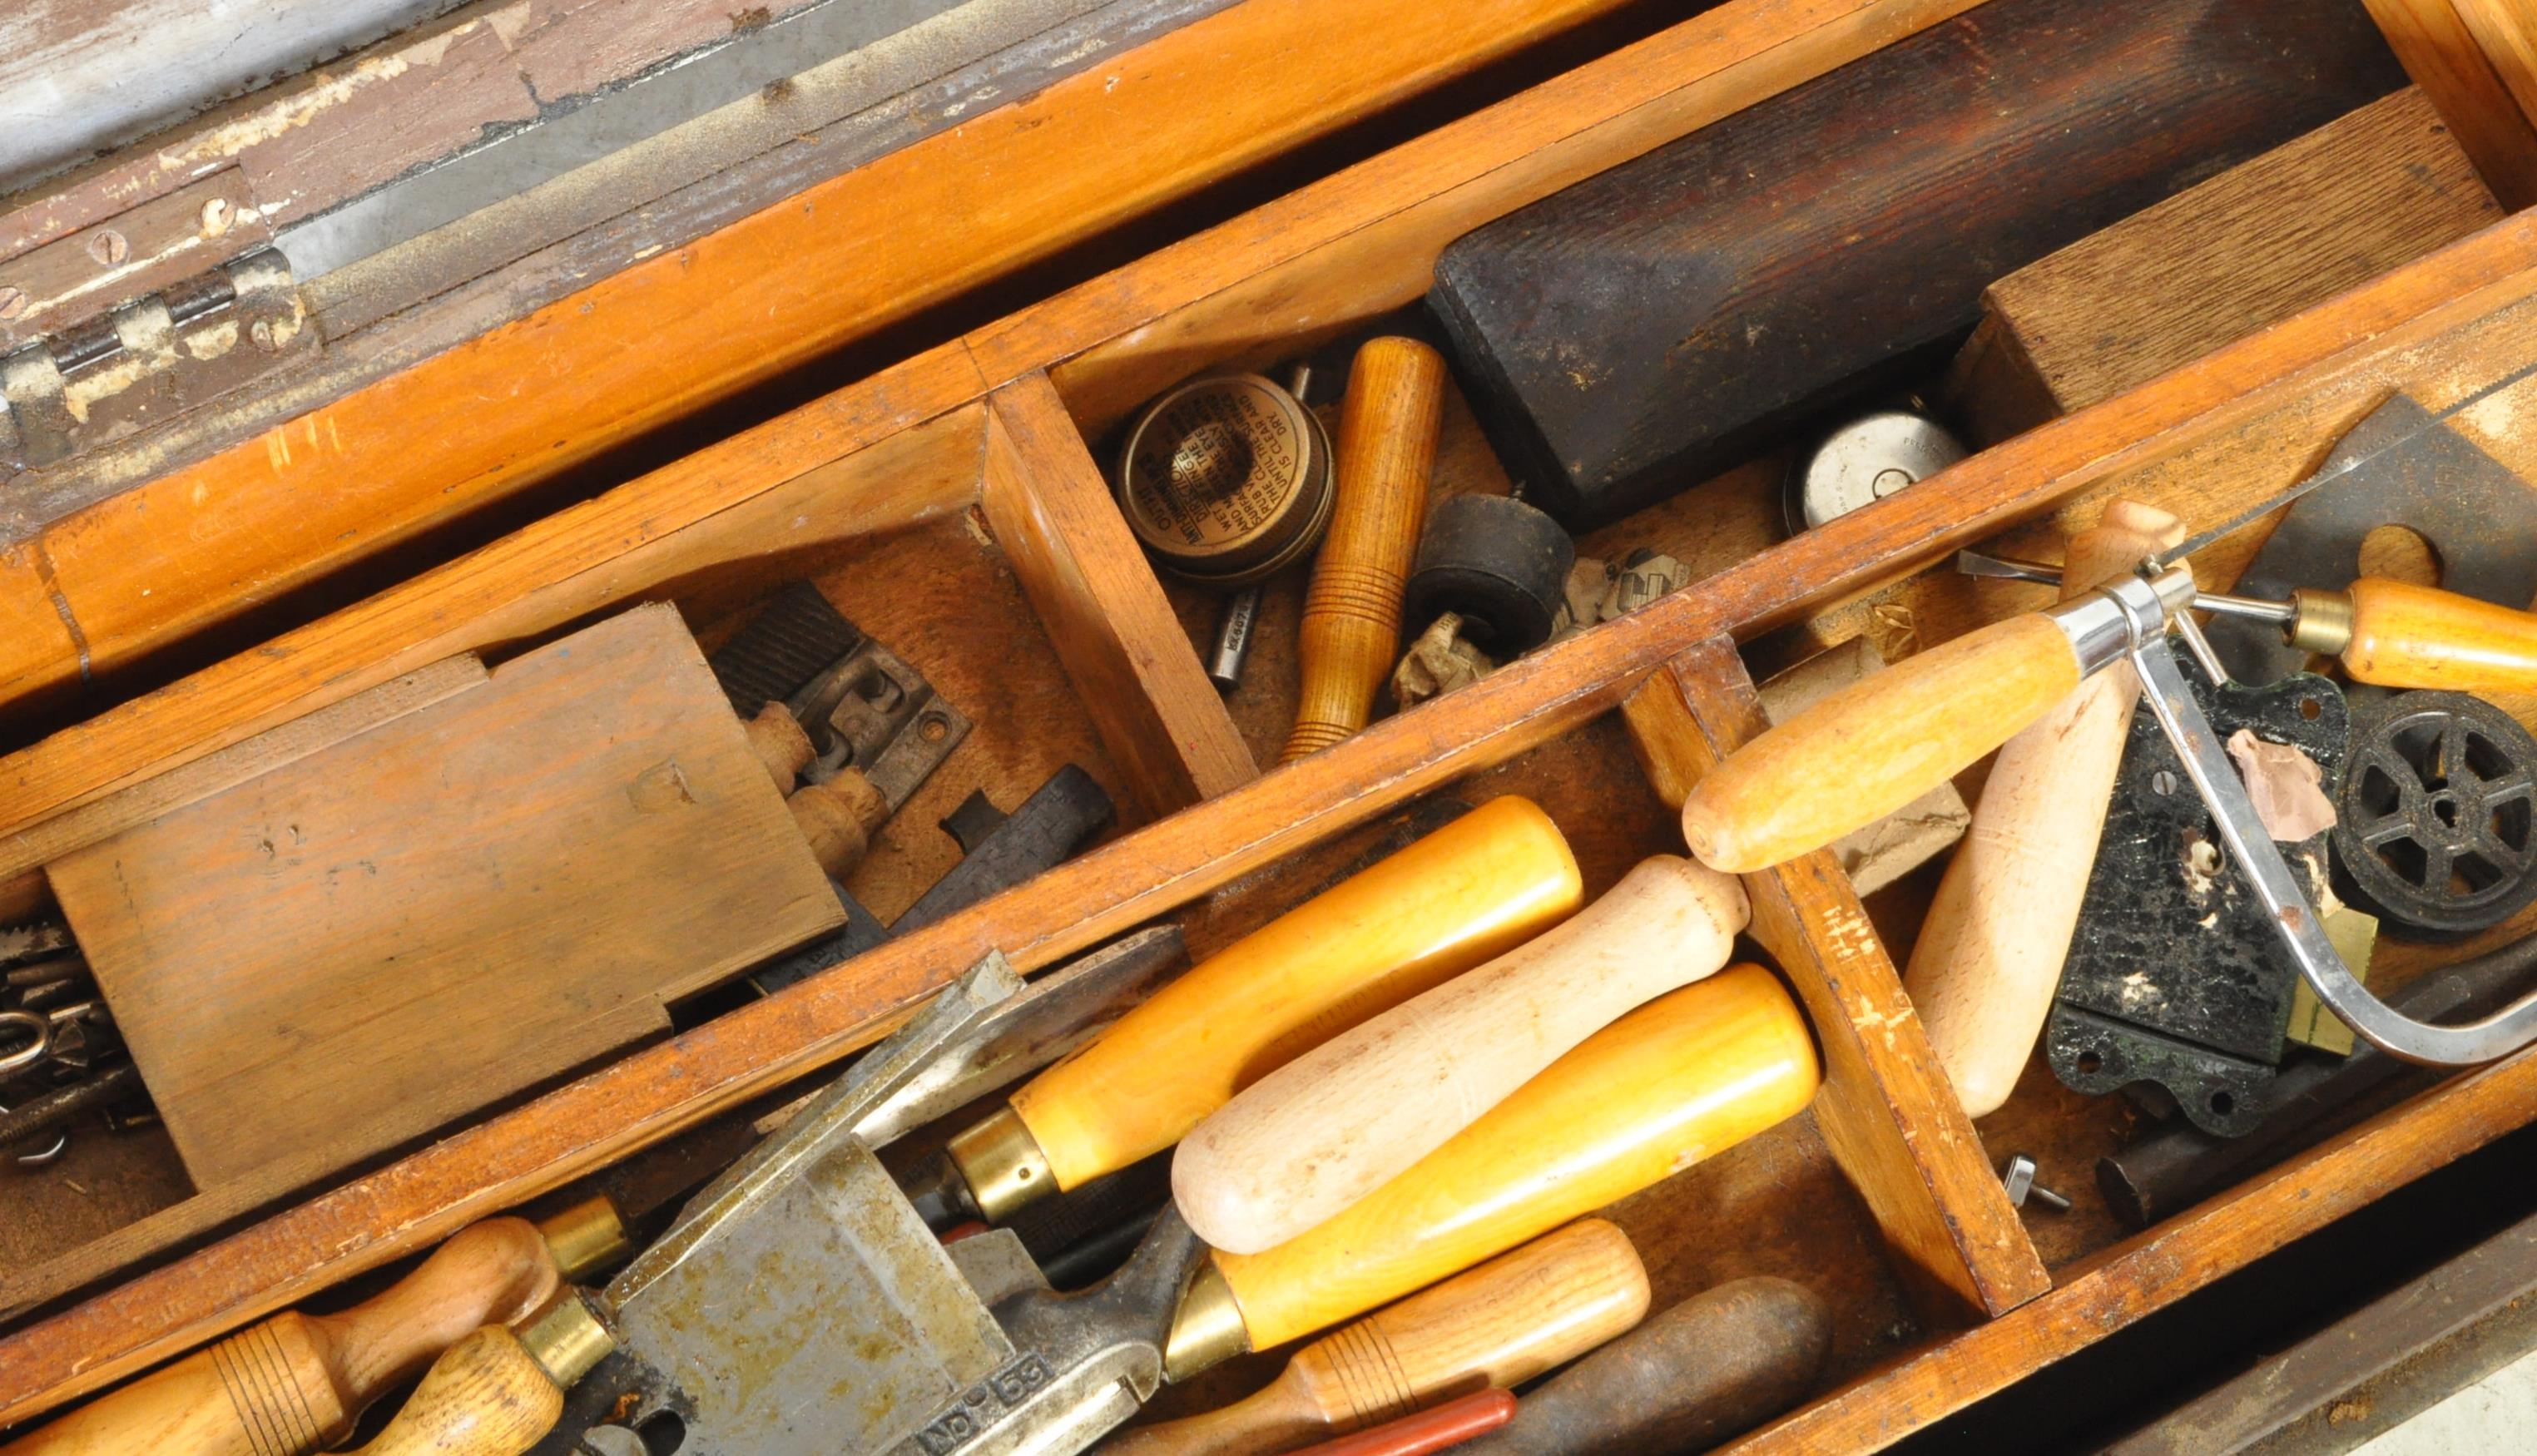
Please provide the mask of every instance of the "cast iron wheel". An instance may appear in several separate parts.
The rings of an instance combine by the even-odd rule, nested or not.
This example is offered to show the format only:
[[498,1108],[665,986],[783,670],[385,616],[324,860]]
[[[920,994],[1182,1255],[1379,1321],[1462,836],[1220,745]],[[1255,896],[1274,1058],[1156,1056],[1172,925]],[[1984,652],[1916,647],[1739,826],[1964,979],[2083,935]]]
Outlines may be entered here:
[[2381,918],[2383,928],[2420,939],[2452,939],[2502,923],[2537,896],[2537,743],[2515,719],[2489,703],[2463,693],[2423,691],[2396,695],[2358,725],[2332,836],[2340,894]]

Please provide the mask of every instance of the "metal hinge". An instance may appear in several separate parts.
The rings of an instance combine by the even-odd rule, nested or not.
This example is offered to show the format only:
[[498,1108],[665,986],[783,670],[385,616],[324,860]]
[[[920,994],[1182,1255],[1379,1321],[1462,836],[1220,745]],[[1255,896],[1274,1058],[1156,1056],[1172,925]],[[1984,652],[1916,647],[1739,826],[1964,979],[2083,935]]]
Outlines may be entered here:
[[0,471],[38,469],[146,428],[321,351],[321,338],[285,256],[266,247],[0,356]]

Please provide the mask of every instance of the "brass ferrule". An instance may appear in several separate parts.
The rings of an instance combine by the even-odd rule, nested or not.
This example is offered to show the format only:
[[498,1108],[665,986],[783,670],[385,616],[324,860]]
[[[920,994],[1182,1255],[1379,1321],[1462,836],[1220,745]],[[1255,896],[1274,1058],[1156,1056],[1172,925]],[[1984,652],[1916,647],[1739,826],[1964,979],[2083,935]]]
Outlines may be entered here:
[[2295,613],[2287,627],[2288,645],[2309,653],[2326,656],[2338,656],[2351,642],[2355,628],[2354,601],[2349,593],[2314,589],[2299,589],[2291,593]]
[[616,1348],[617,1341],[584,1290],[567,1286],[548,1304],[513,1328],[523,1348],[560,1388],[568,1389]]
[[1181,1298],[1164,1350],[1165,1380],[1177,1383],[1252,1349],[1247,1326],[1227,1281],[1211,1258],[1202,1264]]
[[950,1139],[945,1153],[968,1185],[973,1202],[987,1223],[1001,1225],[1023,1206],[1060,1191],[1046,1157],[1025,1124],[1010,1107],[1006,1107]]
[[599,1195],[538,1222],[536,1226],[548,1247],[561,1279],[567,1283],[583,1283],[591,1274],[630,1256],[633,1250],[615,1206],[605,1195]]

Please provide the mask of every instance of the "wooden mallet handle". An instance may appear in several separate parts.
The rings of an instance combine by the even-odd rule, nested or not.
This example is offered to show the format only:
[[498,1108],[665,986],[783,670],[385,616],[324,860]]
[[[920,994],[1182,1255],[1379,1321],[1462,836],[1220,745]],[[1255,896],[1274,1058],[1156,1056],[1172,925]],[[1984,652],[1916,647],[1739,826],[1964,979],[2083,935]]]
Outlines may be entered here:
[[1352,363],[1334,457],[1335,494],[1331,525],[1315,563],[1300,626],[1301,696],[1296,723],[1280,759],[1286,763],[1328,747],[1362,728],[1399,653],[1402,597],[1419,538],[1441,425],[1445,367],[1436,350],[1414,340],[1385,336],[1362,346]]
[[1266,1456],[1396,1419],[1479,1385],[1509,1390],[1594,1348],[1637,1324],[1650,1305],[1647,1271],[1625,1234],[1605,1221],[1590,1219],[1566,1226],[1306,1346],[1294,1355],[1276,1381],[1243,1401],[1201,1416],[1130,1430],[1103,1447],[1106,1456]]
[[1171,1171],[1175,1199],[1193,1229],[1215,1248],[1238,1254],[1258,1253],[1313,1228],[1402,1172],[1589,1037],[1637,1005],[1719,970],[1747,919],[1748,906],[1738,882],[1676,855],[1647,858],[1587,911],[1489,963],[1410,999],[1297,1057],[1236,1096],[1182,1141]]
[[2042,614],[2030,614],[1997,622],[1911,658],[1822,700],[1743,745],[1693,787],[1684,803],[1681,826],[1694,855],[1707,865],[1732,874],[1756,871],[1819,849],[1909,804],[2039,718],[2079,684],[2078,659],[2062,629]]
[[[1907,990],[1969,1116],[1984,1117],[2007,1100],[2045,1023],[2079,914],[2139,688],[2129,665],[2119,664],[2092,677],[2003,745],[1916,943],[1906,976]],[[2183,539],[2183,523],[2159,508],[2117,499],[2107,506],[2099,526],[2071,538],[2061,590],[2065,601],[2093,590]]]

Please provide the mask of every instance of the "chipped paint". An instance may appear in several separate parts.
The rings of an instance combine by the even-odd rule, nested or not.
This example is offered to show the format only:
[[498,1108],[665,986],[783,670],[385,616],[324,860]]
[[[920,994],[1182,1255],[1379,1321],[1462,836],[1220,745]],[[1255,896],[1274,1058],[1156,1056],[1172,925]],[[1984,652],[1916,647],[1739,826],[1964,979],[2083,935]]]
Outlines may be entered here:
[[[344,72],[316,72],[313,85],[241,117],[189,138],[183,146],[157,154],[162,170],[186,170],[207,162],[231,158],[251,148],[302,127],[364,91],[401,77],[416,67],[440,65],[450,47],[473,31],[489,27],[500,36],[501,27],[479,18],[387,54],[360,58]],[[521,22],[513,20],[514,32]]]

